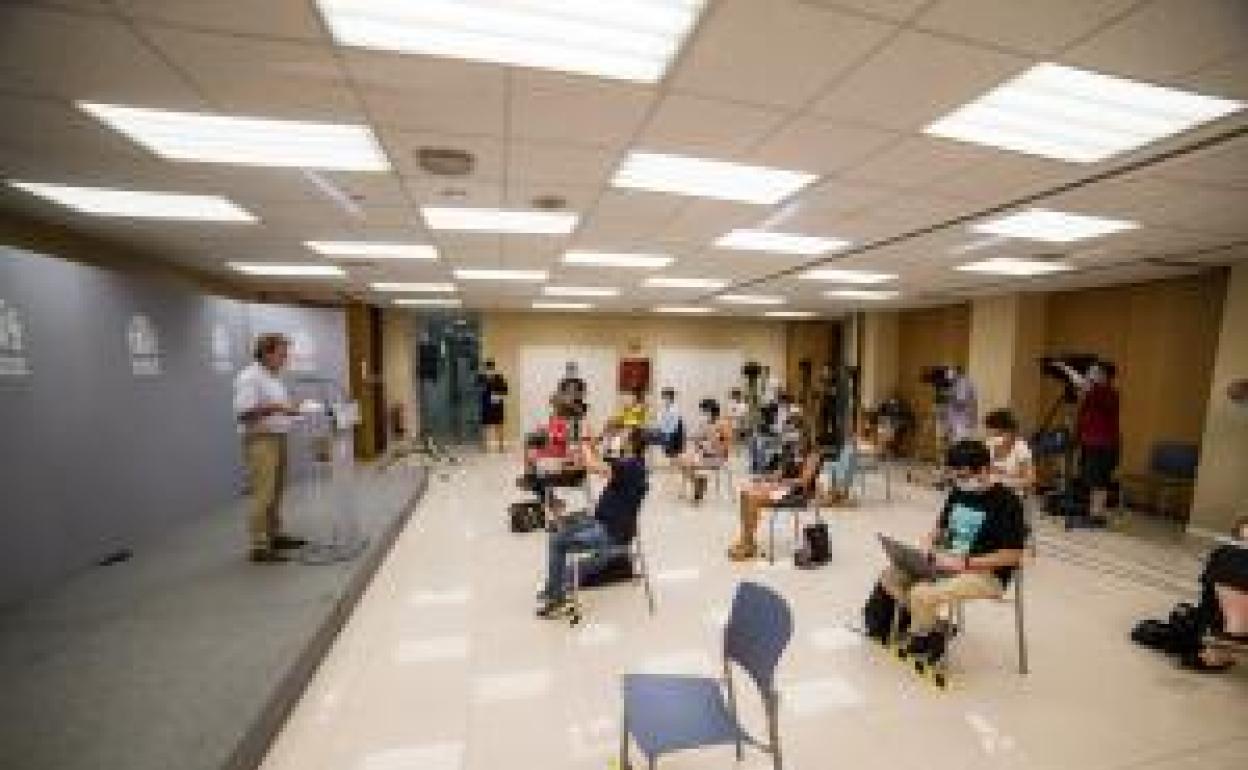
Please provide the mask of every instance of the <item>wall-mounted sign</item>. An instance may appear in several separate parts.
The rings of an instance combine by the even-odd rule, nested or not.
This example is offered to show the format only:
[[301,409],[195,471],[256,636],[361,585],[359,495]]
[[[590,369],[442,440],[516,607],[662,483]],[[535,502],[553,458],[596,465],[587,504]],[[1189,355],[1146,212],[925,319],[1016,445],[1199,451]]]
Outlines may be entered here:
[[219,373],[231,373],[234,368],[230,330],[227,325],[221,323],[213,324],[210,343],[211,361],[212,368]]
[[317,346],[315,337],[305,330],[299,330],[290,334],[291,346],[288,366],[291,371],[307,373],[317,371],[318,355]]
[[25,328],[17,308],[0,299],[0,377],[24,377],[30,374],[29,362],[26,350],[26,341]]
[[157,329],[149,317],[143,314],[135,314],[130,319],[126,328],[126,335],[133,375],[138,376],[157,376],[162,373],[161,354]]

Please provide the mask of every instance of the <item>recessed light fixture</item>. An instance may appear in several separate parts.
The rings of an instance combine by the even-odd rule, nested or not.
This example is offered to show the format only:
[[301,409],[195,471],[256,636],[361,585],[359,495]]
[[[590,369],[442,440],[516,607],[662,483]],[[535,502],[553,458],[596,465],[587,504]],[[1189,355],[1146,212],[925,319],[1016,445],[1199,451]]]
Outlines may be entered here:
[[1029,209],[986,222],[970,225],[973,232],[1004,237],[1063,243],[1087,239],[1138,228],[1138,223],[1080,214],[1075,214],[1043,209]]
[[425,207],[421,210],[429,229],[468,232],[485,232],[511,234],[569,234],[576,226],[578,219],[576,214],[568,212],[449,207]]
[[79,101],[80,108],[163,158],[184,161],[351,171],[387,171],[391,166],[369,126],[234,116],[105,104]]
[[403,307],[462,307],[462,300],[458,298],[419,297],[415,298],[396,298],[391,301],[392,305]]
[[531,305],[533,309],[540,310],[569,311],[581,311],[593,309],[594,305],[590,303],[576,302],[534,301]]
[[816,317],[818,315],[815,311],[792,310],[779,310],[777,311],[767,311],[763,313],[764,317],[773,318],[796,319],[803,319]]
[[569,2],[565,0],[526,0],[522,2],[499,2],[495,0],[373,0],[365,4],[355,0],[317,0],[332,34],[339,44],[403,53],[430,55],[583,74],[604,78],[650,83],[659,81],[701,12],[705,0],[613,0],[609,2]]
[[228,267],[237,272],[251,276],[274,277],[336,278],[345,276],[345,271],[340,267],[329,264],[258,263],[251,263],[229,262]]
[[399,259],[432,260],[438,257],[436,249],[432,245],[397,243],[336,241],[308,241],[304,244],[312,250],[323,255],[338,258]]
[[665,314],[680,314],[697,315],[713,313],[715,308],[703,306],[660,306],[653,308],[653,312]]
[[851,243],[843,239],[783,233],[752,229],[736,229],[715,240],[714,247],[725,249],[755,251],[801,255],[820,255],[848,247]]
[[828,298],[837,299],[869,300],[880,301],[895,299],[900,296],[900,292],[895,290],[848,289],[839,289],[824,292],[824,296]]
[[724,280],[709,278],[656,276],[645,279],[644,286],[656,288],[691,289],[700,289],[711,290],[723,288],[726,284]]
[[785,298],[781,296],[771,295],[730,294],[727,294],[716,297],[718,301],[732,304],[755,305],[781,305],[785,303]]
[[233,223],[255,223],[255,217],[228,199],[218,196],[162,192],[151,192],[75,186],[41,182],[9,181],[8,185],[82,213],[104,216]]
[[621,163],[611,182],[613,187],[661,192],[754,204],[773,205],[814,181],[818,177],[811,173],[682,156],[649,152],[633,151]]
[[802,279],[861,285],[868,285],[882,283],[894,280],[898,277],[896,274],[845,269],[827,268],[814,268],[799,275]]
[[924,128],[927,134],[1070,162],[1097,162],[1192,128],[1243,109],[1243,102],[1197,94],[1052,63],[1040,63]]
[[569,251],[564,254],[562,262],[568,265],[629,268],[664,268],[673,263],[673,258],[667,255],[586,251]]
[[1069,264],[1058,261],[1021,259],[998,257],[961,265],[955,268],[959,271],[985,274],[1023,277],[1045,275],[1069,271],[1073,269]]
[[451,283],[425,282],[374,282],[369,285],[372,290],[380,292],[388,292],[433,293],[449,293],[457,291],[455,285]]
[[618,288],[610,287],[586,287],[564,286],[546,286],[541,290],[545,296],[568,297],[616,297],[620,293]]
[[541,270],[511,269],[483,269],[457,269],[453,271],[455,277],[462,280],[479,280],[533,282],[542,282],[547,280],[548,272]]

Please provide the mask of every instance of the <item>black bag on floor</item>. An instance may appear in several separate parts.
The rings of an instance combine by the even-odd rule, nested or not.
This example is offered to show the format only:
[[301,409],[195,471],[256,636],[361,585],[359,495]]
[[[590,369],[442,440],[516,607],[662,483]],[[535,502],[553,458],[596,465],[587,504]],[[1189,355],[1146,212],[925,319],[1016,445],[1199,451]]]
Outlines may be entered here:
[[535,501],[525,501],[511,504],[509,511],[510,528],[513,533],[525,533],[543,529],[546,523],[542,503]]
[[613,556],[601,569],[583,576],[580,582],[582,588],[595,588],[617,583],[630,581],[636,577],[634,572],[631,558],[627,555],[622,554],[617,556]]
[[819,521],[803,528],[803,535],[804,545],[794,556],[795,567],[808,569],[824,565],[830,561],[830,549],[829,532],[826,522]]
[[1180,656],[1193,653],[1201,648],[1202,628],[1197,608],[1187,603],[1179,603],[1171,612],[1166,620],[1147,619],[1139,622],[1132,629],[1130,637],[1137,644],[1171,655]]
[[890,594],[877,581],[863,609],[864,630],[867,635],[881,641],[886,641],[889,636],[893,621],[893,616],[896,602]]

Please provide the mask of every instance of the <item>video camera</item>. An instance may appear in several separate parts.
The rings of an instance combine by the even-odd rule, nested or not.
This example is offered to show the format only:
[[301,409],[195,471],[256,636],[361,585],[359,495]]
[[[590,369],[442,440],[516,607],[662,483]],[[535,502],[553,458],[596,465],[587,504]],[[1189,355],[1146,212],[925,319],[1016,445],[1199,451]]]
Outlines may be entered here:
[[955,367],[941,365],[924,366],[920,371],[920,381],[940,391],[948,390],[953,387],[956,375]]
[[1042,357],[1038,359],[1042,372],[1047,376],[1058,381],[1065,387],[1065,399],[1072,402],[1077,400],[1078,388],[1063,365],[1082,377],[1086,377],[1093,366],[1098,366],[1112,375],[1116,372],[1116,366],[1111,362],[1095,354],[1067,354]]

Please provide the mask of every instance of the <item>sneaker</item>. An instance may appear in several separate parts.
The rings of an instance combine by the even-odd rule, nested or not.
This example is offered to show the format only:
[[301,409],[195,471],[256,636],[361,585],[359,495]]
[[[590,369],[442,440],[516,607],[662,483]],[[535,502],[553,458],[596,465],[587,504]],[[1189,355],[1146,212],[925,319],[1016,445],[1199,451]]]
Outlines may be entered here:
[[700,503],[704,499],[708,481],[704,476],[699,475],[693,477],[693,501]]
[[271,548],[279,550],[292,550],[301,548],[307,545],[307,540],[302,538],[297,537],[284,534],[279,534],[271,537]]
[[906,656],[924,658],[930,663],[938,662],[944,656],[946,649],[946,640],[944,634],[935,631],[919,636],[912,636],[906,649]]
[[549,599],[535,612],[539,618],[548,619],[556,617],[565,612],[570,606],[570,602],[565,598]]
[[250,551],[248,558],[252,563],[263,564],[271,564],[288,563],[290,559],[273,548],[255,548]]

